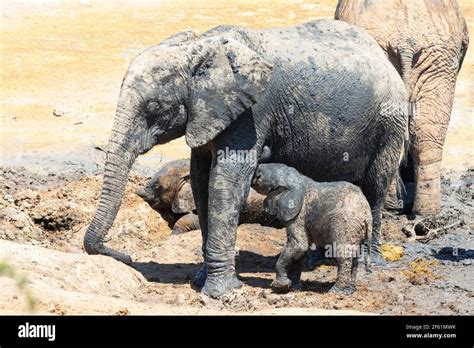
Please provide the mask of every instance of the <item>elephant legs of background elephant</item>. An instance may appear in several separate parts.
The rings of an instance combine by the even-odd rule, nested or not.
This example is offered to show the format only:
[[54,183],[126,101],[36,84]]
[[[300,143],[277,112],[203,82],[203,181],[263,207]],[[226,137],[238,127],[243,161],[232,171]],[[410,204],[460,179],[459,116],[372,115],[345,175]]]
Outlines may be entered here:
[[[208,193],[209,177],[211,165],[211,160],[210,155],[201,149],[192,149],[191,154],[190,174],[192,190],[201,229],[202,237],[202,249],[203,255],[206,255],[206,247],[208,231]],[[201,287],[204,285],[207,277],[206,263],[204,262],[201,268],[196,275],[193,281],[194,285]]]
[[371,208],[373,225],[372,230],[372,239],[370,248],[371,254],[371,261],[376,264],[385,264],[381,254],[381,245],[380,234],[382,219],[382,211],[385,197],[392,181],[396,174],[396,170],[391,172],[386,168],[396,168],[399,162],[400,154],[396,152],[396,148],[386,147],[374,160],[372,164],[369,168],[360,186],[369,203]]
[[456,74],[453,70],[449,77],[444,76],[430,77],[437,80],[430,85],[430,78],[421,77],[420,80],[424,79],[420,90],[417,94],[416,100],[415,115],[412,126],[415,134],[412,146],[411,151],[415,173],[416,191],[415,200],[413,206],[413,213],[418,214],[434,214],[440,211],[440,176],[443,147],[446,135],[451,112],[454,95],[454,90],[456,78]]

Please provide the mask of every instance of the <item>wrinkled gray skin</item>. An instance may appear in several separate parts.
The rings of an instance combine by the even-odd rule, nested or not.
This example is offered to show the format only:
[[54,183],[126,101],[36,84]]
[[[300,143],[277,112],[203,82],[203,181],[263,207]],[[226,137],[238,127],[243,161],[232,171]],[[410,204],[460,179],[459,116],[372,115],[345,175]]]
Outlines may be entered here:
[[[204,266],[195,278],[195,284],[201,287],[204,294],[217,297],[241,285],[235,273],[235,240],[240,211],[248,197],[251,181],[264,145],[271,149],[271,162],[285,163],[318,181],[349,181],[359,185],[370,203],[373,213],[373,243],[378,251],[381,209],[388,186],[397,169],[407,136],[407,113],[406,92],[402,80],[372,37],[363,30],[340,21],[320,20],[293,27],[262,30],[251,30],[235,26],[219,26],[197,37],[188,32],[182,33],[146,50],[133,60],[123,80],[115,119],[107,152],[102,193],[96,213],[85,235],[84,246],[87,253],[108,255],[130,264],[131,258],[104,245],[104,240],[120,206],[130,168],[138,155],[145,153],[157,144],[162,144],[184,135],[191,150],[191,184],[203,238]],[[227,150],[236,150],[250,154],[247,160],[234,156],[219,156]]]
[[[292,287],[298,288],[302,269],[304,256],[313,243],[322,248],[332,248],[331,255],[336,258],[338,265],[337,279],[330,291],[345,294],[350,294],[354,292],[358,260],[363,245],[367,245],[371,237],[372,229],[372,219],[370,206],[360,188],[347,182],[340,182],[318,183],[301,174],[293,168],[280,164],[262,164],[257,167],[253,182],[253,187],[258,192],[267,196],[264,202],[265,210],[270,214],[275,216],[286,224],[287,242],[276,264],[277,277],[271,286],[279,290],[288,290]],[[369,249],[366,254],[371,254]]]
[[[186,159],[182,159],[166,163],[143,188],[137,189],[136,194],[142,198],[168,222],[173,234],[179,234],[198,229],[200,229],[199,221],[192,193],[190,179],[190,161]],[[282,228],[281,223],[274,217],[266,213],[263,206],[264,196],[258,193],[254,190],[250,189],[248,198],[240,214],[239,220],[239,224],[256,223],[269,227]]]
[[410,146],[407,166],[402,166],[402,176],[409,192],[405,198],[407,211],[412,210],[414,214],[426,215],[439,213],[441,200],[440,179],[442,155],[454,98],[456,80],[468,48],[469,38],[467,25],[457,0],[452,0],[339,0],[335,14],[335,18],[364,28],[375,38],[403,79],[409,95],[409,99],[413,106],[412,116],[410,120]]

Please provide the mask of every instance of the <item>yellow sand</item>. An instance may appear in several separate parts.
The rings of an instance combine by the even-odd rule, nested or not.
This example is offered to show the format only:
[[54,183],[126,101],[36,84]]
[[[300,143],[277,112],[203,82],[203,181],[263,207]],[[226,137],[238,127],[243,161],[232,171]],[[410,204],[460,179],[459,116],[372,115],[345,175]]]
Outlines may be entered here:
[[[1,8],[0,54],[1,58],[0,81],[0,153],[8,156],[35,151],[40,155],[47,153],[63,153],[107,142],[122,78],[132,58],[144,48],[158,43],[166,37],[189,28],[202,32],[219,24],[237,24],[254,28],[292,25],[321,17],[332,17],[337,1],[299,0],[242,0],[209,0],[105,1],[92,0],[60,1],[45,1],[27,0],[20,4],[14,1],[0,0]],[[474,161],[473,140],[474,129],[472,114],[472,67],[474,52],[472,46],[468,51],[459,79],[452,119],[444,154],[444,167],[459,169]],[[185,157],[190,154],[183,138],[166,145],[157,147],[145,156]],[[470,0],[462,0],[461,4],[469,24],[470,32],[474,33],[472,21],[474,11]],[[64,116],[55,118],[53,110]]]

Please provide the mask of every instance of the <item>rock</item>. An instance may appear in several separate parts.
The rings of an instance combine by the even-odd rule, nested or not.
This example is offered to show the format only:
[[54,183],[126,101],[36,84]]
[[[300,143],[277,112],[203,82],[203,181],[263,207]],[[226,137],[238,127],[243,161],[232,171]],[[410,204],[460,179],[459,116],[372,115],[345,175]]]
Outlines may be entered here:
[[126,316],[130,314],[130,310],[129,312],[128,308],[125,307],[120,309],[115,313],[118,316]]
[[398,293],[397,296],[397,300],[399,303],[403,303],[405,299],[404,295],[400,293]]
[[57,117],[61,117],[65,115],[65,111],[58,109],[54,109],[53,111],[53,115]]
[[204,294],[199,294],[198,299],[200,304],[204,306],[208,305],[211,299],[211,298]]
[[8,202],[10,203],[14,203],[14,199],[13,196],[9,195],[11,194],[7,194],[3,196],[3,199]]
[[468,259],[466,259],[462,261],[462,264],[465,265],[470,265],[472,264],[472,260]]
[[140,231],[145,230],[146,226],[144,222],[142,221],[137,221],[134,223],[134,227],[138,230]]
[[186,302],[186,297],[183,293],[179,293],[177,296],[176,301],[176,303],[180,305],[184,305]]
[[21,219],[21,211],[12,207],[8,207],[1,211],[1,216],[6,220],[15,222]]
[[398,261],[403,257],[404,251],[403,247],[394,245],[387,244],[383,244],[382,247],[382,254],[385,260],[392,262],[397,261]]

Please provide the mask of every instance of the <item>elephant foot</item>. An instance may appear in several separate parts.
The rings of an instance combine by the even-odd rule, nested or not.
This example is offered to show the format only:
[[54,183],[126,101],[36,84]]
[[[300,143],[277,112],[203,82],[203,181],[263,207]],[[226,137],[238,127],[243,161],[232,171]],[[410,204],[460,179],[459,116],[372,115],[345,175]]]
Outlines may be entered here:
[[439,203],[435,202],[420,202],[416,200],[415,201],[412,210],[412,214],[424,216],[430,216],[435,215],[439,213],[441,209]]
[[289,292],[292,287],[292,283],[290,279],[286,277],[277,277],[272,283],[271,285],[274,290],[278,292]]
[[349,295],[353,294],[356,290],[356,287],[352,284],[348,286],[344,287],[334,284],[329,291],[329,293],[339,294],[344,295]]
[[413,214],[425,216],[438,214],[440,210],[440,162],[431,163],[423,165],[419,165],[417,169],[417,178],[416,193],[412,211]]
[[207,277],[207,270],[205,265],[203,264],[199,270],[196,274],[193,280],[193,283],[196,287],[201,288],[203,287],[206,281]]
[[201,290],[201,294],[202,293],[212,298],[218,298],[223,295],[230,292],[234,289],[242,288],[242,283],[238,279],[235,273],[236,272],[232,272],[227,274],[223,276],[215,276],[209,275],[205,281],[204,285]]
[[293,281],[292,280],[291,289],[292,290],[299,291],[303,289],[303,288],[302,284],[298,281],[297,282]]
[[100,245],[96,245],[92,246],[86,245],[84,246],[87,253],[92,255],[97,254],[113,257],[116,260],[128,265],[132,264],[132,258],[128,255],[124,253],[119,252],[108,247],[102,244]]

